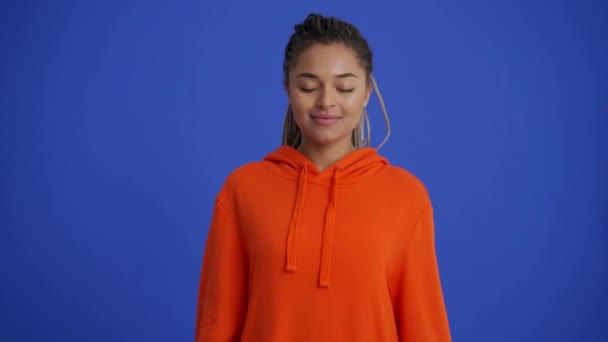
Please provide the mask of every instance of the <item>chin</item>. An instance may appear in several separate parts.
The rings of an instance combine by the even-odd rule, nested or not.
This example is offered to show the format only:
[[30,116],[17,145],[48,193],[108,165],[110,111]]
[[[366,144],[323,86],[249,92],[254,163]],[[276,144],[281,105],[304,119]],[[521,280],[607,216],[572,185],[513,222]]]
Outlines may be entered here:
[[333,137],[327,136],[309,136],[305,139],[316,145],[332,145],[344,143],[344,144],[352,142],[351,141],[351,135],[349,134],[345,136],[335,137],[334,135]]

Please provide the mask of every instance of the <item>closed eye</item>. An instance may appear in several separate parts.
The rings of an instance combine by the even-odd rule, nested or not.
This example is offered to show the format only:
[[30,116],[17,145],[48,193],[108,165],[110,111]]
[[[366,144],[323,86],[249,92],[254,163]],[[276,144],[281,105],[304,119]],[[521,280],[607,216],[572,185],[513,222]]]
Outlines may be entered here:
[[[317,89],[315,88],[311,88],[299,87],[300,90],[305,93],[310,93],[315,91]],[[342,93],[350,93],[354,91],[354,88],[347,89],[339,88],[338,87],[338,91]]]

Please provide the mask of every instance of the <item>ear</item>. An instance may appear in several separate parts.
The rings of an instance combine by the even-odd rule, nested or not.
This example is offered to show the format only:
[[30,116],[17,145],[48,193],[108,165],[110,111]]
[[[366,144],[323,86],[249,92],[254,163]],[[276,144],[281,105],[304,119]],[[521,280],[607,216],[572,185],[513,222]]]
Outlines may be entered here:
[[371,81],[372,80],[368,81],[366,85],[365,94],[364,107],[366,107],[370,99],[371,94],[373,86],[372,88],[372,84]]

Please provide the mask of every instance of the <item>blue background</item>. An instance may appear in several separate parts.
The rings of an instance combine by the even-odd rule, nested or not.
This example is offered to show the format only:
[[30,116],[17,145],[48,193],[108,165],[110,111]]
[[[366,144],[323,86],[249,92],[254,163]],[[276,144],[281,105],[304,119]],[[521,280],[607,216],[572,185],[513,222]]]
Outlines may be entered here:
[[[426,184],[436,209],[436,244],[442,280],[454,341],[608,341],[608,4],[604,1],[406,1],[402,2],[300,1],[249,2],[221,1],[130,1],[3,1],[0,7],[0,228],[0,341],[192,341],[200,265],[214,198],[228,173],[243,163],[259,159],[279,145],[286,100],[281,84],[282,53],[293,26],[311,12],[335,15],[357,24],[375,52],[375,73],[392,121],[393,135],[381,152],[393,163],[412,171]],[[375,146],[385,133],[378,101],[369,104]]]

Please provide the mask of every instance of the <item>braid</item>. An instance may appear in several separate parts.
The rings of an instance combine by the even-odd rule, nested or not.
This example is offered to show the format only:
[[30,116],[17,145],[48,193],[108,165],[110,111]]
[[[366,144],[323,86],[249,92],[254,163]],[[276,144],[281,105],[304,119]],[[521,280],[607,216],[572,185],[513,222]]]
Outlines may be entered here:
[[334,17],[324,17],[318,14],[310,14],[303,23],[294,26],[295,31],[291,36],[284,53],[284,57],[283,69],[285,82],[289,71],[300,54],[309,47],[315,44],[324,44],[341,43],[353,49],[356,53],[364,69],[369,76],[372,72],[372,62],[373,54],[367,42],[358,29],[353,25],[349,23],[338,19]]

